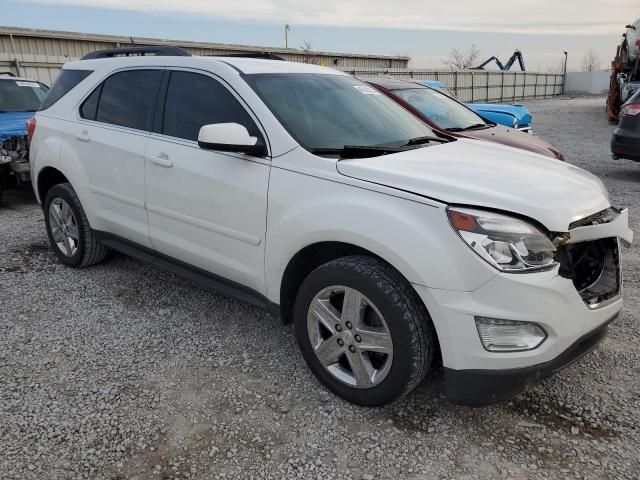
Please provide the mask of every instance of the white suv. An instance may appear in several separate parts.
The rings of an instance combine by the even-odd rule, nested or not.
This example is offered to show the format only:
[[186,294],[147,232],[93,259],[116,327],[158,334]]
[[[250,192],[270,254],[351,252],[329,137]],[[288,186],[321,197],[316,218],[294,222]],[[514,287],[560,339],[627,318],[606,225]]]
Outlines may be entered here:
[[65,64],[46,109],[37,113],[30,156],[36,194],[43,206],[49,239],[60,261],[71,267],[86,267],[102,260],[111,248],[197,280],[293,321],[302,354],[317,377],[336,394],[361,405],[382,405],[404,395],[421,382],[441,359],[448,398],[457,403],[480,405],[504,399],[564,367],[595,346],[622,307],[619,238],[632,241],[627,212],[611,207],[606,190],[596,177],[569,164],[497,144],[440,137],[391,100],[353,77],[329,68],[266,59],[190,57],[168,47],[146,55],[122,57],[120,52],[98,52],[88,59]]

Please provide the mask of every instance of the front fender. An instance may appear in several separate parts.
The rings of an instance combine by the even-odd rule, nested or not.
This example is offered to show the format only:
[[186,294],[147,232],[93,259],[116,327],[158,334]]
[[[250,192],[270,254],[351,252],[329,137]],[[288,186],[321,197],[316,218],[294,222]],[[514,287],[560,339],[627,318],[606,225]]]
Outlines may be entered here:
[[372,252],[392,265],[411,283],[441,289],[464,291],[473,291],[497,273],[475,255],[458,237],[448,223],[444,205],[436,206],[382,193],[357,186],[273,167],[270,180],[265,269],[266,293],[271,301],[279,303],[282,277],[289,262],[296,254],[307,246],[322,242],[339,242],[351,244]]

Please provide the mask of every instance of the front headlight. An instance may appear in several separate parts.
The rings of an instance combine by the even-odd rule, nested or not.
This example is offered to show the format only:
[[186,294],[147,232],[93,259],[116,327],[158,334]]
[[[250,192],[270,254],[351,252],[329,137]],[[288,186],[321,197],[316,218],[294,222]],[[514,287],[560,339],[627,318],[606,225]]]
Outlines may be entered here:
[[538,271],[548,269],[557,264],[554,259],[555,247],[551,240],[535,226],[531,224],[514,217],[481,210],[458,208],[449,208],[447,212],[452,226],[463,240],[482,258],[496,268],[504,272],[519,272]]
[[518,118],[513,118],[513,127],[514,129],[518,129],[519,125],[519,123],[517,119]]

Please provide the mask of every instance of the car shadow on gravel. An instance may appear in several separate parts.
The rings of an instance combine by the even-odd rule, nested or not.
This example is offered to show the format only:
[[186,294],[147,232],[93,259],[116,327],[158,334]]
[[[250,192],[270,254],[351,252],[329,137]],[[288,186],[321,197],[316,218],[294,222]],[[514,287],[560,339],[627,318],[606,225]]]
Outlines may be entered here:
[[4,193],[2,201],[0,201],[0,213],[4,210],[17,210],[26,205],[33,205],[37,203],[34,193],[30,185],[25,185],[18,188],[9,190]]
[[605,176],[606,178],[618,180],[628,182],[640,183],[640,163],[636,163],[635,169],[633,165],[629,166],[625,166],[621,168],[609,170],[609,172]]

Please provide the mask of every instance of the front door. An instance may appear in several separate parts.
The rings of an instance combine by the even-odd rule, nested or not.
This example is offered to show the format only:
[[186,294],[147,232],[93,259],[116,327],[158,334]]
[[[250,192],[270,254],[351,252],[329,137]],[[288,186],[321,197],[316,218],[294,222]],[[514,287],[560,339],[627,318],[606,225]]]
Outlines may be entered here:
[[182,70],[171,71],[166,91],[160,93],[161,116],[156,133],[152,133],[146,148],[146,200],[149,223],[149,232],[153,246],[159,252],[264,294],[264,248],[266,229],[267,194],[270,165],[269,159],[240,154],[203,150],[196,144],[200,127],[207,124],[235,122],[245,126],[253,136],[263,136],[251,116],[238,98],[219,80],[209,75]]

